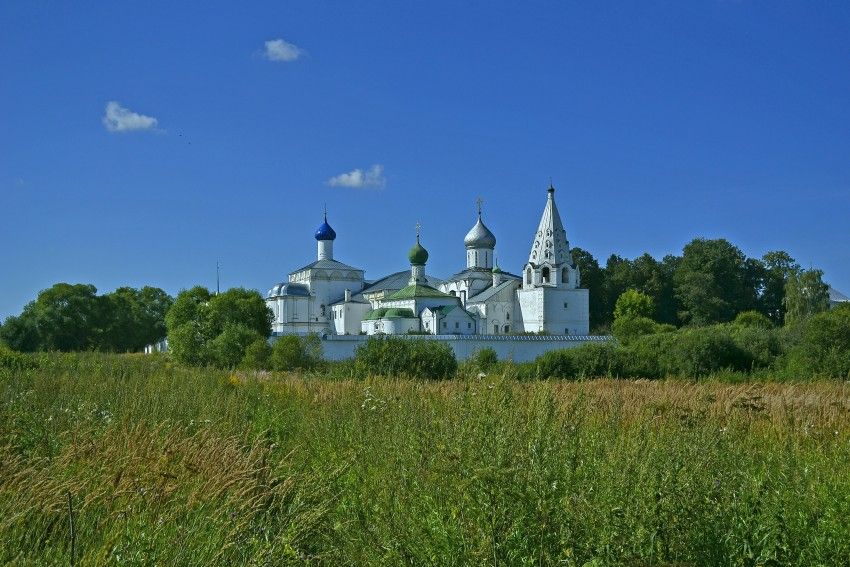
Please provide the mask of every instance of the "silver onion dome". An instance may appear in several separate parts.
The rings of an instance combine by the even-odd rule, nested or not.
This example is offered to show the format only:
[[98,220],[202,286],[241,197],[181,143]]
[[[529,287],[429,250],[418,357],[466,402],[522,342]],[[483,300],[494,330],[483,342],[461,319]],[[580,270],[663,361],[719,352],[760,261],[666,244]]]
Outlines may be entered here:
[[496,239],[492,232],[483,224],[480,213],[477,222],[467,234],[464,239],[464,244],[467,249],[494,249],[496,244]]

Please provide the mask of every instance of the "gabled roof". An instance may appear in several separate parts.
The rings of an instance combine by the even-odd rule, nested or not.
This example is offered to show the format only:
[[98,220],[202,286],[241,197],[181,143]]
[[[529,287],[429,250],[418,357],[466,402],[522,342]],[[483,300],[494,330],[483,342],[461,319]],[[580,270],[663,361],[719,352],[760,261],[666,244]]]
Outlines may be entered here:
[[493,287],[492,285],[473,297],[467,299],[467,303],[480,303],[486,301],[503,290],[517,283],[514,279],[501,282],[498,286]]
[[[484,268],[468,268],[453,275],[445,281],[448,282],[470,279],[492,279],[492,270]],[[502,271],[501,273],[503,277],[506,277],[521,280],[521,276]]]
[[411,284],[399,290],[388,297],[387,300],[413,299],[418,298],[449,298],[454,297],[442,292],[430,286],[421,284]]
[[292,272],[294,274],[309,269],[332,269],[362,271],[362,269],[351,266],[335,260],[324,259],[315,261]]
[[[360,293],[365,294],[374,293],[386,290],[399,290],[408,286],[412,272],[408,269],[403,271],[397,272],[384,277],[365,287]],[[431,276],[425,275],[427,286],[436,287],[444,283],[441,279]]]
[[459,306],[460,305],[454,304],[456,305],[450,305],[430,307],[424,309],[433,313],[439,312],[444,317],[450,313],[455,311],[464,313],[469,317],[474,319],[475,315]]

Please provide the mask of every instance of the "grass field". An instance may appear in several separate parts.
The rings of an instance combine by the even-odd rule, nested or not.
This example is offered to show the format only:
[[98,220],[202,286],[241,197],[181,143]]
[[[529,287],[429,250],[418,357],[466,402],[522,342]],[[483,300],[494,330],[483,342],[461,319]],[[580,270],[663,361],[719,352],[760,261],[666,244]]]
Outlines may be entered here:
[[252,375],[177,367],[163,357],[90,355],[41,356],[38,369],[0,370],[0,563],[18,565],[267,565],[310,563],[338,565],[550,565],[844,565],[850,560],[850,386],[840,382],[738,384],[653,381],[520,382],[496,376],[430,383],[378,378],[362,381],[331,381],[312,376]]

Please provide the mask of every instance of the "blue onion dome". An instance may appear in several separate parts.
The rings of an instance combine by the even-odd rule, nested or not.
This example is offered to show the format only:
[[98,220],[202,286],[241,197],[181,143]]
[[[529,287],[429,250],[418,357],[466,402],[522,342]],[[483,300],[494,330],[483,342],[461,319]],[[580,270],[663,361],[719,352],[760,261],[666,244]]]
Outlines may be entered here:
[[424,266],[429,258],[429,254],[425,248],[420,244],[418,235],[417,238],[416,243],[410,250],[408,256],[411,265]]
[[492,232],[482,222],[480,212],[477,222],[467,234],[464,239],[464,244],[467,249],[493,249],[496,244],[496,239]]
[[325,215],[323,223],[318,227],[315,233],[315,239],[319,241],[328,240],[335,240],[336,234],[332,227],[328,224],[326,215]]

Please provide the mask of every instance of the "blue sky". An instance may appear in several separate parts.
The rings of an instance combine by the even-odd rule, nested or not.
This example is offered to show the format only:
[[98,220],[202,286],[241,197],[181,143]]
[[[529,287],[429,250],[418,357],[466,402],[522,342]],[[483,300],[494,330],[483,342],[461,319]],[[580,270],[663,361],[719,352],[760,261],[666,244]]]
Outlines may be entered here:
[[476,197],[485,198],[485,220],[497,236],[500,265],[516,273],[525,261],[552,176],[571,244],[590,250],[603,264],[608,255],[675,254],[693,237],[727,237],[751,256],[784,248],[803,265],[824,268],[827,280],[847,293],[850,286],[850,2],[386,2],[214,3],[99,3],[95,9],[59,2],[3,2],[0,13],[0,318],[16,313],[42,289],[60,281],[93,283],[103,292],[122,285],[157,285],[172,293],[195,284],[215,285],[216,259],[222,264],[222,285],[266,289],[315,257],[313,234],[327,202],[339,260],[365,268],[370,279],[404,268],[417,220],[431,257],[427,271],[444,277],[464,267],[463,237],[474,222]]

